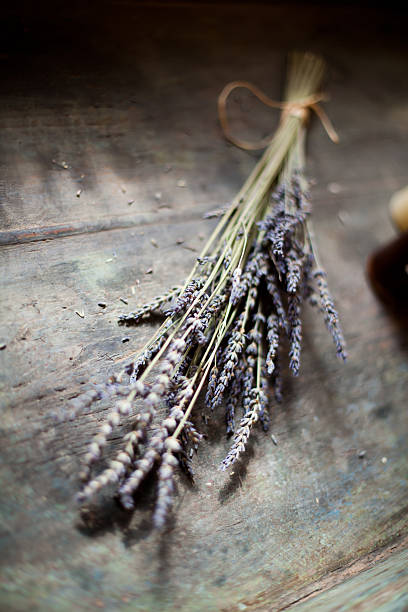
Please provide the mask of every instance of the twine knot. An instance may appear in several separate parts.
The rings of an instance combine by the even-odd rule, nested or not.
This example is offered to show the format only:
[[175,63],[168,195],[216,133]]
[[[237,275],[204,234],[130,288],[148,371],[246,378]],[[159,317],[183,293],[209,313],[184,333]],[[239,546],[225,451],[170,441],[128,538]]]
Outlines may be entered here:
[[327,96],[323,93],[315,94],[301,100],[281,102],[273,100],[266,95],[255,85],[246,81],[234,81],[227,84],[223,89],[218,98],[218,111],[220,123],[225,137],[231,142],[242,149],[249,150],[254,150],[265,148],[272,139],[272,135],[257,142],[253,142],[242,140],[233,136],[230,130],[226,107],[227,100],[232,91],[237,88],[244,88],[250,90],[264,105],[282,110],[281,123],[290,117],[296,117],[302,124],[306,124],[309,118],[311,110],[315,112],[323,126],[328,136],[333,142],[338,143],[339,138],[328,116],[318,103],[327,100]]

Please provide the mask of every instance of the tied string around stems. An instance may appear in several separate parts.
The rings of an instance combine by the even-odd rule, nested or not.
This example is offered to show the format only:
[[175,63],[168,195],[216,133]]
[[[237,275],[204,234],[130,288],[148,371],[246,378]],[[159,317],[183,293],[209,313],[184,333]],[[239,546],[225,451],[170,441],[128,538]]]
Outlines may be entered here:
[[220,123],[225,137],[232,143],[240,148],[247,150],[257,150],[266,147],[272,139],[272,135],[257,142],[252,142],[239,139],[232,135],[229,124],[226,107],[228,98],[234,89],[243,88],[247,89],[264,104],[269,107],[282,110],[281,123],[289,116],[297,117],[302,123],[306,123],[310,114],[310,110],[314,111],[320,120],[328,136],[333,142],[338,143],[339,138],[329,118],[323,109],[319,106],[319,102],[327,100],[327,96],[323,94],[313,94],[301,100],[295,101],[279,102],[270,98],[265,94],[255,85],[246,81],[234,81],[227,84],[218,97],[218,111]]

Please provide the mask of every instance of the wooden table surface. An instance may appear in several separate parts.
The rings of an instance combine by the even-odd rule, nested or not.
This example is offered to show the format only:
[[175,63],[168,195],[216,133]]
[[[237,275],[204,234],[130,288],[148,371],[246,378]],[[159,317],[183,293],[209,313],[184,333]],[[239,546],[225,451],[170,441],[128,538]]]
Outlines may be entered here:
[[[408,99],[406,17],[395,10],[311,5],[180,4],[168,5],[102,1],[93,9],[86,3],[8,6],[0,52],[2,75],[0,102],[1,275],[0,372],[1,409],[0,446],[1,525],[0,530],[0,608],[7,611],[136,610],[216,611],[316,609],[303,599],[387,558],[392,570],[381,574],[400,598],[384,597],[385,609],[402,610],[408,583],[406,571],[394,579],[402,560],[408,530],[407,509],[407,328],[396,322],[370,292],[365,276],[365,261],[372,251],[395,236],[386,211],[391,194],[408,183]],[[215,469],[227,448],[221,418],[213,423],[196,459],[197,487],[189,488],[180,480],[172,528],[163,538],[152,530],[151,517],[154,489],[148,482],[131,517],[106,498],[83,524],[74,501],[81,459],[107,408],[103,406],[71,423],[54,419],[86,385],[103,380],[140,348],[154,329],[150,324],[124,331],[116,325],[117,316],[185,278],[215,221],[203,220],[202,214],[231,200],[259,156],[226,144],[217,123],[216,98],[226,81],[247,78],[277,99],[281,96],[286,52],[294,47],[322,52],[329,64],[327,87],[332,100],[325,106],[342,139],[337,146],[331,143],[316,120],[312,121],[308,144],[308,172],[313,179],[314,216],[319,248],[342,319],[350,356],[346,366],[338,361],[320,318],[307,310],[303,368],[297,381],[285,374],[285,402],[273,411],[272,428],[279,446],[259,430],[242,465],[230,476]],[[278,116],[241,92],[230,104],[236,130],[243,136],[264,136],[277,126]],[[352,607],[352,588],[337,596]],[[369,605],[371,592],[360,595]]]

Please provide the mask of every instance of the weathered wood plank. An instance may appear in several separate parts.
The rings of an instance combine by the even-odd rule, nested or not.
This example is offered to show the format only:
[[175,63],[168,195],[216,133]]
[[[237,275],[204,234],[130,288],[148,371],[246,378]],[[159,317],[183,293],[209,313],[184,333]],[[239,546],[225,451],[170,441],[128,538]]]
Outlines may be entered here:
[[[397,38],[399,19],[369,10],[360,18],[350,10],[296,6],[298,21],[288,20],[291,7],[139,7],[101,3],[98,15],[74,4],[66,26],[44,16],[43,31],[57,31],[43,48],[36,21],[26,7],[28,34],[13,38],[13,45],[29,36],[22,53],[12,46],[7,55],[8,87],[1,95],[0,187],[3,194],[0,293],[0,341],[8,345],[0,354],[0,428],[1,538],[0,603],[8,610],[89,610],[205,610],[280,609],[292,603],[320,578],[407,534],[407,333],[379,305],[365,283],[364,267],[367,254],[393,234],[385,208],[390,193],[406,182],[406,48]],[[126,330],[116,327],[116,315],[184,279],[214,221],[202,221],[201,213],[230,200],[253,165],[256,157],[230,147],[220,137],[215,112],[215,98],[226,81],[237,78],[253,80],[275,97],[280,97],[283,53],[296,44],[324,51],[331,67],[329,112],[342,137],[339,147],[332,146],[316,122],[311,128],[309,168],[315,179],[315,222],[320,250],[343,320],[351,357],[346,367],[339,363],[321,322],[308,311],[303,370],[299,380],[285,379],[285,406],[273,408],[273,430],[280,445],[259,432],[244,463],[230,479],[215,470],[227,447],[220,420],[215,420],[197,458],[197,487],[191,490],[181,481],[173,529],[162,541],[151,529],[152,483],[148,483],[134,516],[129,517],[108,500],[84,528],[73,501],[81,455],[105,413],[106,405],[74,422],[60,422],[52,417],[91,381],[103,379],[147,340],[152,325]],[[269,133],[272,117],[243,96],[241,106],[231,104],[238,131]]]
[[388,559],[380,561],[373,567],[359,574],[347,579],[332,589],[310,598],[306,601],[287,608],[298,612],[336,610],[343,612],[350,610],[357,610],[361,612],[370,612],[374,609],[378,612],[388,612],[406,610],[408,606],[408,553],[406,549],[395,552]]

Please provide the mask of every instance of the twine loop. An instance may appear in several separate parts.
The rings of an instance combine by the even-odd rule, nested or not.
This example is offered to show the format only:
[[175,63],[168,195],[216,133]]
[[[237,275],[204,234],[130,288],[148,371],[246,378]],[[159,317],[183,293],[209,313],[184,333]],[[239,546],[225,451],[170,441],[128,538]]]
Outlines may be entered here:
[[301,100],[284,102],[276,101],[270,98],[255,85],[246,81],[234,81],[227,84],[223,89],[218,98],[218,113],[221,126],[225,137],[231,142],[240,148],[247,150],[255,150],[264,148],[272,141],[272,135],[257,142],[253,142],[242,140],[232,135],[229,124],[226,107],[227,100],[232,91],[238,88],[243,88],[247,89],[264,104],[269,107],[282,110],[281,119],[281,123],[291,116],[298,118],[302,124],[306,124],[310,115],[310,111],[314,111],[322,124],[328,136],[333,142],[337,143],[339,138],[329,118],[318,102],[327,101],[327,96],[321,93],[311,95]]

